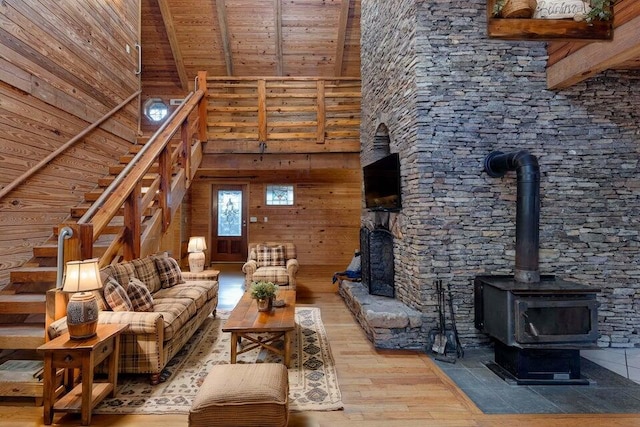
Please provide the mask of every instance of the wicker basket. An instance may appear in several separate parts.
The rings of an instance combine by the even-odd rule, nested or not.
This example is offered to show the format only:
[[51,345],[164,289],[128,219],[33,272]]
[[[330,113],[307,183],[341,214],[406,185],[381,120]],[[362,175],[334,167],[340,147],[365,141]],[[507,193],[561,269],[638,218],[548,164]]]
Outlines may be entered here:
[[537,6],[537,0],[507,0],[501,12],[502,17],[507,18],[531,18]]

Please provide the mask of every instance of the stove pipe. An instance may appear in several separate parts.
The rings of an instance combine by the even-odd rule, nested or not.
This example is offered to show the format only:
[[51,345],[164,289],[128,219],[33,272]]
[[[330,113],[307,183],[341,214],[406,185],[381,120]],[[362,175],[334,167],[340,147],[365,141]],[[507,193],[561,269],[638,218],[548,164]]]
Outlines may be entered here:
[[484,169],[490,177],[502,177],[509,171],[515,170],[517,174],[516,236],[515,272],[514,277],[516,282],[535,283],[540,282],[539,263],[539,222],[540,202],[539,187],[540,179],[538,162],[536,157],[525,150],[507,153],[496,151],[489,154],[484,160]]

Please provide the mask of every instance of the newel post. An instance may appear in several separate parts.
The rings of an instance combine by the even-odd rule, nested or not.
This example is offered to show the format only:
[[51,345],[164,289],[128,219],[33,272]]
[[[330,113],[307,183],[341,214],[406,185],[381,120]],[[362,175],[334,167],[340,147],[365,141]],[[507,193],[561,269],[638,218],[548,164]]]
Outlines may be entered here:
[[197,86],[196,90],[202,90],[204,95],[199,102],[198,109],[198,137],[200,141],[207,141],[207,97],[207,82],[206,71],[199,71],[197,75]]
[[131,260],[139,257],[140,255],[141,209],[140,203],[141,199],[141,184],[137,183],[135,187],[131,192],[124,203],[124,223],[125,229],[123,239],[123,254],[125,260]]

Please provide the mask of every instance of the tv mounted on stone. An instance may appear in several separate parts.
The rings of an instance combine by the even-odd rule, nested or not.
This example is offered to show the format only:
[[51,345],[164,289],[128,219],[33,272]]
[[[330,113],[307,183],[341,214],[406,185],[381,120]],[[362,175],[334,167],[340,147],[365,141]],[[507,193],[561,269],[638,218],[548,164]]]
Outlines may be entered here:
[[365,204],[368,209],[374,211],[397,211],[401,209],[400,167],[399,155],[394,153],[363,167],[363,173]]

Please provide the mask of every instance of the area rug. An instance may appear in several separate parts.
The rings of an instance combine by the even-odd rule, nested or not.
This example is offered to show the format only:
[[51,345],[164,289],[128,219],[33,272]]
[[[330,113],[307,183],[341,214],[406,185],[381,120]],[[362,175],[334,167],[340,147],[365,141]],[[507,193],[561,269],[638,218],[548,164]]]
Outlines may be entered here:
[[[147,375],[120,375],[117,395],[113,398],[106,399],[92,411],[98,414],[142,414],[187,413],[199,388],[213,365],[228,364],[230,359],[230,334],[221,332],[221,328],[229,313],[218,311],[217,318],[208,318],[201,327],[167,366],[164,374],[169,377],[166,381],[155,386],[149,384]],[[290,411],[323,411],[342,409],[341,395],[338,385],[334,362],[321,318],[319,307],[296,307],[296,329],[292,342],[291,365],[289,369],[290,403]],[[268,351],[256,349],[245,353],[238,355],[238,363],[282,362],[281,357]]]

